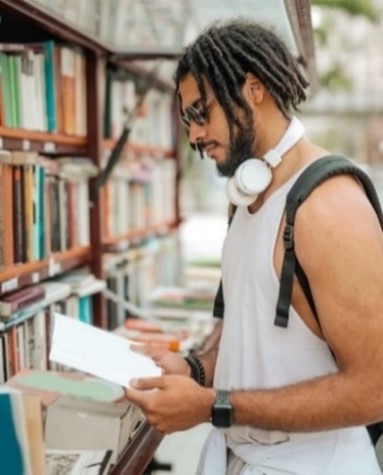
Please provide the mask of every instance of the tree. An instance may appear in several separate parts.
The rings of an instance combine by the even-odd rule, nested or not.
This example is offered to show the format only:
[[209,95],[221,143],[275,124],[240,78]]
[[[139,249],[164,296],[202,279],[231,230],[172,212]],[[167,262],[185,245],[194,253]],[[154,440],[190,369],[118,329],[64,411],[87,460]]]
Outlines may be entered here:
[[[334,19],[332,14],[329,14],[329,10],[337,10],[342,11],[352,16],[359,17],[363,17],[373,23],[378,23],[380,19],[380,14],[372,0],[312,0],[311,4],[321,9],[324,17],[320,25],[314,28],[314,34],[318,45],[322,47],[328,46],[328,42],[329,36],[334,32]],[[333,62],[327,69],[320,74],[319,81],[322,86],[333,91],[341,89],[352,89],[352,81],[345,73],[341,63],[334,56]],[[344,47],[347,47],[345,38]]]

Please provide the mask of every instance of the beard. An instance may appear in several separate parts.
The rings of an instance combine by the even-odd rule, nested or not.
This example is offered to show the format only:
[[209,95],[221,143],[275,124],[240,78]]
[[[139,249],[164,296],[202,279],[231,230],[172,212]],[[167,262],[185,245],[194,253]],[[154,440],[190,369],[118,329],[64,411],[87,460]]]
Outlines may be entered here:
[[253,121],[251,121],[240,130],[236,132],[230,144],[227,155],[227,160],[223,163],[215,165],[220,176],[227,177],[229,178],[234,176],[236,169],[245,161],[254,156],[256,137]]

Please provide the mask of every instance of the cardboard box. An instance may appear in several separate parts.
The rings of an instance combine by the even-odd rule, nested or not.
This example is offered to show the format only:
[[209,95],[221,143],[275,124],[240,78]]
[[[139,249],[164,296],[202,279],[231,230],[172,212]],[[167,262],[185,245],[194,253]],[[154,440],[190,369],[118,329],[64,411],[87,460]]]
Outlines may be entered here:
[[45,426],[45,443],[47,449],[60,449],[95,450],[108,449],[113,451],[112,458],[112,463],[116,462],[118,457],[129,441],[130,437],[138,422],[137,416],[139,409],[130,403],[124,402],[111,404],[72,396],[62,396],[47,407]]

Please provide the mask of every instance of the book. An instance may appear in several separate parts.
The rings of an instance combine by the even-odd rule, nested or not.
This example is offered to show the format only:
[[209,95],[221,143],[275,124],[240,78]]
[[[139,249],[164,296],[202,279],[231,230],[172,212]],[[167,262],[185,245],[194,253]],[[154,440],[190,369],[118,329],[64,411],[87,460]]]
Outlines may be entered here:
[[190,350],[194,347],[194,338],[191,331],[185,330],[170,330],[170,328],[162,323],[142,318],[128,318],[121,326],[115,329],[115,333],[136,342],[142,343],[147,345],[165,347],[171,351],[179,352]]
[[45,465],[43,460],[44,454],[44,448],[41,411],[38,400],[29,395],[23,395],[20,391],[16,391],[2,386],[0,389],[0,426],[3,434],[7,434],[7,437],[2,437],[2,441],[0,445],[1,469],[4,474],[45,475]]
[[19,372],[7,381],[6,386],[12,388],[41,397],[40,398],[45,408],[62,396],[71,396],[79,398],[84,398],[88,401],[92,400],[109,404],[123,399],[125,394],[121,386],[83,373],[71,371],[59,371],[28,369]]
[[12,292],[0,297],[0,318],[10,317],[14,313],[36,302],[44,299],[45,295],[45,290],[43,286],[39,285],[36,285],[23,288],[19,290]]
[[155,332],[151,331],[149,332],[133,330],[128,330],[123,327],[115,329],[115,333],[135,342],[145,344],[150,346],[167,348],[169,351],[180,352],[191,350],[195,344],[195,340],[190,332],[186,330],[175,331],[171,332]]
[[131,341],[66,316],[54,313],[54,324],[51,350],[49,356],[50,361],[57,362],[129,388],[129,381],[133,378],[159,376],[162,371],[149,357],[136,353],[130,349]]
[[126,446],[137,423],[137,414],[141,414],[137,407],[127,401],[116,403],[108,403],[70,396],[62,396],[47,407],[45,422],[45,440],[47,449],[80,449],[93,450],[108,449],[112,451],[111,458],[112,463],[115,463],[118,457]]
[[78,450],[46,449],[45,456],[47,471],[47,475],[55,475],[59,474],[66,475],[106,475],[109,471],[112,451],[108,450]]
[[40,397],[29,394],[23,394],[22,399],[24,410],[24,415],[26,426],[26,433],[28,441],[28,456],[32,474],[46,475],[45,456],[45,448],[43,432],[43,421]]

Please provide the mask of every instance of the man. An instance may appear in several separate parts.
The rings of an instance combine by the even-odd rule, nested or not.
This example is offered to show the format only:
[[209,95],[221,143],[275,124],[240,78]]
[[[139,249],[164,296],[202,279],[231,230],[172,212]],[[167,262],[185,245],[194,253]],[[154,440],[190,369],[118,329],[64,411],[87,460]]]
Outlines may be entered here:
[[[236,21],[208,28],[186,51],[179,63],[175,78],[181,113],[191,143],[215,161],[218,171],[231,179],[250,157],[267,157],[273,178],[258,195],[250,195],[250,203],[237,208],[224,245],[222,260],[222,280],[225,309],[219,349],[186,361],[178,355],[150,348],[141,349],[165,369],[160,378],[135,380],[126,395],[143,409],[150,423],[163,433],[170,433],[212,420],[214,428],[201,457],[199,472],[208,475],[228,474],[373,475],[381,473],[365,425],[383,419],[383,312],[383,238],[377,217],[359,184],[349,176],[339,176],[328,180],[316,189],[299,209],[295,224],[295,242],[297,258],[308,277],[320,323],[316,320],[298,282],[294,283],[288,328],[276,327],[274,322],[283,254],[282,235],[286,194],[302,171],[313,161],[330,153],[305,138],[291,113],[305,98],[306,83],[291,55],[275,34],[251,22]],[[237,189],[234,199],[241,199],[243,192]],[[282,148],[284,152],[268,153]]]

